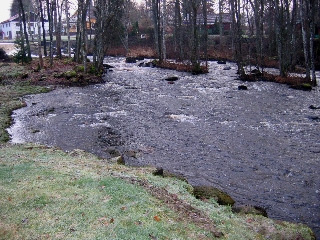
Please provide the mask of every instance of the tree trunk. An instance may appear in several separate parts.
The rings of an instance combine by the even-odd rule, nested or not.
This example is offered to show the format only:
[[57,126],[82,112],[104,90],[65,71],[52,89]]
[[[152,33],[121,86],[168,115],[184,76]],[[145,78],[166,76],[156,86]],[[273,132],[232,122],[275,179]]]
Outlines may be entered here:
[[223,11],[223,0],[219,0],[219,28],[220,44],[220,49],[222,49],[223,45],[223,34],[224,36],[223,21],[222,17]]
[[39,66],[41,70],[43,67],[42,49],[41,46],[41,24],[40,26],[41,11],[42,11],[40,7],[40,4],[37,0],[37,7],[38,11],[37,22],[38,38],[38,48],[39,62]]
[[28,11],[26,15],[27,22],[27,26],[28,32],[31,38],[31,42],[34,42],[34,38],[31,26],[30,17],[30,11]]
[[183,44],[182,39],[183,35],[182,28],[182,18],[181,13],[180,0],[176,0],[175,3],[175,18],[176,22],[175,27],[175,44],[177,49],[178,47],[179,56],[179,60],[182,60],[183,58]]
[[[38,0],[39,2],[40,9],[41,11],[41,15],[42,29],[43,41],[44,55],[47,56],[47,52],[46,39],[46,35],[45,26],[44,17],[42,4],[42,0]],[[65,0],[67,1],[69,0]]]
[[317,85],[315,70],[315,65],[314,46],[314,41],[315,25],[315,21],[316,9],[315,0],[310,0],[310,39],[310,59],[311,67],[312,85],[315,86]]
[[154,24],[155,42],[158,55],[160,64],[163,60],[162,45],[161,26],[161,14],[160,16],[161,8],[161,4],[160,0],[152,0],[153,19]]
[[203,45],[204,51],[204,55],[206,63],[206,67],[208,67],[208,38],[208,34],[207,17],[207,0],[202,0],[203,12],[203,17],[204,25],[203,23],[204,29],[204,34],[203,32],[204,42],[204,47]]
[[62,58],[61,47],[62,39],[61,39],[62,21],[62,8],[63,2],[62,0],[60,5],[58,0],[56,0],[56,15],[57,20],[56,31],[56,39],[57,55],[59,58],[60,59]]
[[71,56],[71,46],[70,31],[70,27],[69,12],[69,7],[68,0],[65,0],[65,11],[67,26],[66,28],[68,40],[68,55],[70,59]]
[[167,18],[166,14],[167,16],[166,4],[166,0],[163,0],[163,6],[162,10],[163,8],[162,21],[162,53],[163,57],[162,57],[165,62],[166,60],[166,41],[165,37],[166,33],[166,23],[167,19],[165,18]]
[[47,10],[49,25],[49,33],[50,37],[49,46],[49,51],[50,65],[52,68],[53,62],[53,21],[52,17],[53,13],[52,5],[50,8],[50,4],[49,0],[46,0],[47,6]]
[[82,27],[82,54],[83,58],[84,72],[87,72],[87,48],[88,44],[87,27],[86,20],[88,7],[90,2],[90,0],[86,0],[83,5],[82,12],[81,29]]
[[242,41],[241,22],[241,21],[240,0],[230,0],[230,5],[232,13],[232,22],[233,28],[232,26],[233,37],[235,56],[238,68],[238,72],[240,76],[240,77],[244,77],[245,75],[242,56]]
[[191,17],[192,23],[191,21],[192,27],[192,35],[191,37],[192,41],[192,45],[191,62],[194,67],[195,66],[198,64],[199,56],[199,38],[198,34],[197,17],[197,11],[198,13],[199,4],[198,0],[192,0],[191,3]]
[[28,61],[29,60],[33,59],[31,57],[31,52],[29,40],[28,35],[26,23],[26,19],[25,15],[24,8],[22,1],[23,0],[19,0],[19,4],[20,6],[22,19],[23,23],[23,27],[26,44],[28,57]]
[[306,78],[309,80],[311,80],[310,73],[310,41],[309,43],[310,35],[310,30],[307,28],[309,27],[307,22],[308,20],[308,2],[303,0],[300,0],[300,11],[301,23],[302,33],[303,45],[305,62],[306,74]]
[[82,15],[82,11],[84,2],[83,1],[85,0],[78,0],[77,20],[77,27],[76,42],[76,46],[74,58],[76,63],[81,63],[81,59],[82,61],[80,54],[81,54],[82,40],[82,30],[83,30],[81,26]]

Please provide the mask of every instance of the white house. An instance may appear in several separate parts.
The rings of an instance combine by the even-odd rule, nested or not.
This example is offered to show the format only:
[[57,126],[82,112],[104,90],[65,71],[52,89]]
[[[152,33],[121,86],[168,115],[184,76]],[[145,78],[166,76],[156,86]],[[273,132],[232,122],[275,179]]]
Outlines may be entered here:
[[[19,15],[15,15],[7,20],[0,23],[0,39],[6,39],[11,40],[11,39],[15,40],[18,35],[20,35],[20,19]],[[37,35],[38,31],[38,28],[36,16],[34,13],[30,13],[27,17],[26,15],[27,21],[27,29],[28,35]],[[49,29],[49,25],[47,19],[45,22],[45,30],[47,33]],[[42,31],[42,25],[41,27],[41,33]]]

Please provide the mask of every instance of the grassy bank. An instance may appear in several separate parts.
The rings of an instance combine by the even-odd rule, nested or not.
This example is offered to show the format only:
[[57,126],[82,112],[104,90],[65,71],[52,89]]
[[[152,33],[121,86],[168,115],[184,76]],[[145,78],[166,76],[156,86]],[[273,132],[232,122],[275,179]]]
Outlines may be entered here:
[[0,148],[0,179],[1,183],[0,200],[0,239],[216,239],[312,239],[310,229],[302,225],[297,225],[284,222],[279,222],[259,216],[233,214],[229,206],[220,206],[212,199],[205,202],[194,198],[191,193],[193,188],[185,182],[172,178],[163,178],[152,175],[153,168],[131,168],[115,164],[111,164],[81,151],[75,151],[68,154],[56,149],[32,145],[7,145]]
[[[154,168],[133,168],[111,163],[109,160],[101,159],[79,150],[69,153],[63,152],[57,149],[34,145],[13,145],[3,143],[9,138],[4,129],[10,125],[10,115],[12,110],[24,105],[20,97],[26,94],[45,92],[49,88],[36,86],[30,79],[32,75],[28,74],[29,80],[24,78],[26,69],[22,67],[8,65],[0,67],[2,74],[2,78],[0,86],[0,124],[1,128],[0,159],[0,239],[142,239],[238,239],[314,239],[311,230],[303,225],[277,221],[260,216],[235,214],[231,211],[231,207],[218,205],[214,199],[202,201],[193,196],[193,187],[181,180],[169,177],[154,176]],[[47,76],[41,76],[51,83],[52,75],[58,73],[51,70]],[[40,84],[45,85],[45,79]]]

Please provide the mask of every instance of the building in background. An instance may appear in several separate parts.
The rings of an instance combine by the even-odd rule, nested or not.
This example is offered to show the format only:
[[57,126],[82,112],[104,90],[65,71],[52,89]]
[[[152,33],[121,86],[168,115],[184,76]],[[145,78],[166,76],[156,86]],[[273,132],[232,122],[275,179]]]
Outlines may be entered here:
[[[9,40],[14,40],[21,34],[20,31],[20,19],[19,15],[15,15],[7,20],[0,23],[0,39]],[[29,36],[34,37],[32,36],[37,36],[38,30],[37,15],[31,12],[28,14],[26,14],[27,26],[27,31]],[[45,20],[45,31],[47,32],[49,29],[49,24],[47,20]],[[42,32],[42,28],[41,26],[41,30]]]

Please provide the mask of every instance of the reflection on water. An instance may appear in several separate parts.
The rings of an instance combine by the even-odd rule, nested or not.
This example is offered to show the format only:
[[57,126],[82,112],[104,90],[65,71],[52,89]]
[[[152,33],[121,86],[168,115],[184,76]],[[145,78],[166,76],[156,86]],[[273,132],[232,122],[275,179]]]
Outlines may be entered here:
[[[229,193],[240,204],[246,203],[266,208],[270,217],[286,220],[306,223],[313,228],[319,238],[320,194],[320,179],[319,175],[320,163],[320,109],[309,109],[309,105],[320,106],[320,93],[318,88],[310,92],[294,90],[285,85],[262,82],[241,82],[237,80],[236,65],[228,63],[232,70],[223,70],[224,66],[210,62],[210,74],[198,76],[155,68],[140,68],[133,64],[125,64],[123,59],[109,58],[108,63],[115,66],[114,71],[107,74],[106,83],[82,88],[69,88],[59,89],[49,93],[27,97],[27,107],[16,111],[14,115],[15,123],[10,130],[13,142],[29,141],[58,146],[66,150],[80,148],[108,158],[111,149],[118,148],[122,153],[126,150],[133,150],[139,153],[136,158],[127,158],[129,165],[156,165],[185,175],[192,184],[214,185]],[[173,85],[164,80],[165,76],[176,74],[180,78]],[[238,85],[247,85],[248,91],[238,91]]]

